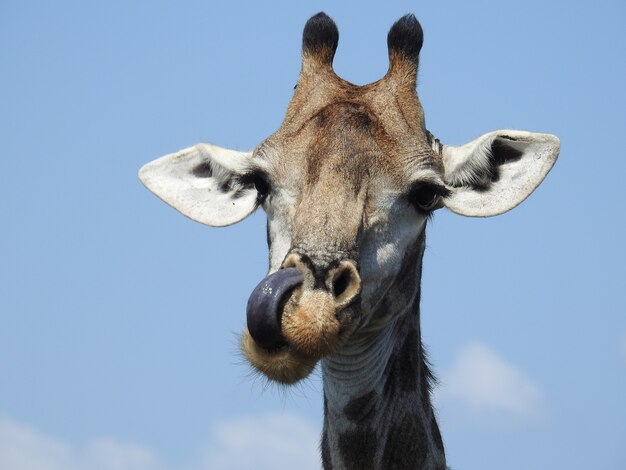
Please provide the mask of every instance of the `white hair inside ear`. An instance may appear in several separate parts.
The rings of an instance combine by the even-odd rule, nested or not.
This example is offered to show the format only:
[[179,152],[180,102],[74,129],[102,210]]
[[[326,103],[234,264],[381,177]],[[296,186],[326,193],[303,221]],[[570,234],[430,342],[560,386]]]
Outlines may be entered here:
[[445,203],[448,208],[458,214],[469,216],[486,217],[501,214],[515,207],[528,197],[543,180],[554,164],[559,154],[560,142],[555,135],[509,130],[500,130],[488,133],[460,147],[444,145],[441,150],[445,171],[444,179],[451,192]]
[[198,222],[212,226],[224,226],[238,222],[254,211],[258,204],[258,193],[253,184],[246,180],[245,175],[251,171],[251,153],[234,151],[209,144],[199,144],[165,156],[144,165],[139,172],[139,176],[144,185],[165,202],[186,216]]

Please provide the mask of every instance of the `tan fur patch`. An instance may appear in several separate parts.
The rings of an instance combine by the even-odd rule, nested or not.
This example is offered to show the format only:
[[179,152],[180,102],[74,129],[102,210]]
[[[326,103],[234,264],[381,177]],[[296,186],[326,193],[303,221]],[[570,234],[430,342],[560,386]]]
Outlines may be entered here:
[[283,335],[291,347],[306,356],[320,358],[336,350],[339,344],[339,334],[341,325],[336,316],[336,309],[334,300],[328,292],[320,290],[303,291],[297,303],[293,302],[288,302],[283,313],[282,324]]
[[275,352],[271,352],[259,347],[252,338],[248,330],[244,329],[241,341],[241,346],[244,353],[249,362],[259,371],[265,375],[270,379],[286,384],[292,384],[306,378],[312,371],[317,363],[317,359],[310,357],[303,356],[289,347],[285,347]]

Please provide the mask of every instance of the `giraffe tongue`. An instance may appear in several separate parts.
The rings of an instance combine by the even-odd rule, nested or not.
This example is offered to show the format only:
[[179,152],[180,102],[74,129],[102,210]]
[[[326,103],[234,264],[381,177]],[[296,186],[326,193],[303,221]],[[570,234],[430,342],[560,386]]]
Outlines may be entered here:
[[282,303],[291,290],[303,282],[303,276],[297,268],[286,268],[274,272],[261,281],[255,288],[248,299],[247,308],[247,325],[251,336],[260,347],[270,350],[276,349],[286,343],[281,331]]

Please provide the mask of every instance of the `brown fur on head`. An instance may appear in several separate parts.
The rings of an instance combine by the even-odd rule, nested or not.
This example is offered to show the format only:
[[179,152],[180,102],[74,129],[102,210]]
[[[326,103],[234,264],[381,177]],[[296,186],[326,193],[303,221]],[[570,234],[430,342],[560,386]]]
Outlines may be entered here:
[[270,249],[270,274],[258,285],[248,303],[248,328],[242,337],[243,350],[253,366],[272,379],[289,384],[308,375],[319,358],[341,352],[357,334],[371,334],[385,327],[416,299],[419,291],[419,275],[407,275],[419,260],[410,254],[422,245],[427,216],[443,205],[461,215],[487,217],[504,213],[522,202],[541,182],[559,156],[559,139],[553,135],[511,130],[492,131],[460,147],[443,145],[426,130],[423,111],[415,88],[423,30],[413,15],[407,15],[394,24],[388,34],[389,70],[382,79],[360,87],[338,77],[331,66],[338,40],[337,27],[329,17],[320,13],[308,21],[303,34],[302,67],[296,89],[281,127],[252,152],[239,152],[203,143],[157,159],[141,168],[140,177],[149,189],[188,217],[208,225],[223,226],[240,221],[261,205],[268,216],[268,242]]
[[[282,307],[281,328],[286,345],[275,351],[266,351],[256,345],[248,331],[244,332],[243,350],[253,366],[272,379],[288,384],[306,376],[320,358],[338,351],[354,330],[361,319],[358,297],[361,281],[356,265],[365,217],[372,200],[367,189],[378,181],[391,188],[403,188],[407,164],[436,159],[427,141],[422,109],[415,90],[418,57],[422,42],[421,28],[413,16],[405,17],[393,26],[388,37],[390,67],[384,78],[370,85],[356,86],[338,77],[331,67],[338,41],[338,33],[334,22],[324,14],[317,14],[306,23],[303,35],[302,67],[298,83],[281,128],[258,148],[277,156],[274,180],[292,183],[284,191],[298,193],[290,215],[291,247],[280,267],[297,267],[304,276],[303,285],[291,294]],[[335,299],[332,284],[320,289],[313,274],[318,266],[326,266],[342,262],[342,276],[348,277],[349,292]],[[329,273],[327,283],[333,284],[334,275]]]

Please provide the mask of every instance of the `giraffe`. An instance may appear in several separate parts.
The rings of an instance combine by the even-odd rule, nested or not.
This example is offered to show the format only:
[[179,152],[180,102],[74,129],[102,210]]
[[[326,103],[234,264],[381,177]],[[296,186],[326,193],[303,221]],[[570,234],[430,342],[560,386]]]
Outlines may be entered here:
[[324,422],[320,447],[323,469],[446,469],[444,447],[429,394],[433,380],[421,340],[420,323],[420,287],[427,220],[434,211],[443,207],[465,216],[484,217],[502,214],[522,202],[542,181],[557,160],[560,142],[556,136],[515,130],[492,131],[460,147],[443,144],[426,129],[424,114],[415,88],[423,31],[414,14],[400,18],[388,32],[389,70],[381,80],[359,87],[339,78],[331,67],[338,42],[338,27],[325,13],[319,13],[308,20],[303,33],[301,73],[281,127],[251,152],[241,152],[201,143],[146,164],[140,171],[141,182],[164,201],[195,221],[212,226],[235,224],[261,206],[267,214],[269,273],[250,294],[241,346],[250,364],[271,380],[290,385],[306,378],[321,361],[324,401]]

